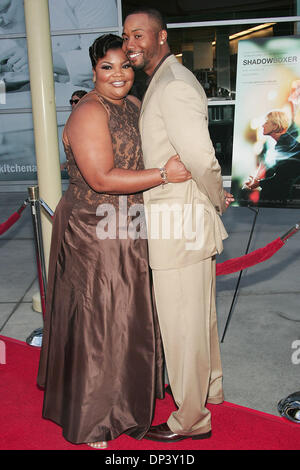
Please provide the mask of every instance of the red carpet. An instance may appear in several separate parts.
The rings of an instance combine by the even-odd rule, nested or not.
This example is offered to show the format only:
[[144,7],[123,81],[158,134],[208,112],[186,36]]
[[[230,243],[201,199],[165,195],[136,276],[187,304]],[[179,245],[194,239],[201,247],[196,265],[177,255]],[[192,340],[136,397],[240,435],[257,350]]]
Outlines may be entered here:
[[[0,340],[5,343],[6,355],[6,364],[0,364],[0,450],[93,450],[84,445],[73,445],[65,440],[62,436],[60,427],[53,423],[41,417],[43,392],[36,387],[36,378],[39,356],[39,349],[29,346],[23,342],[0,336]],[[209,405],[212,415],[212,425],[213,433],[210,439],[202,441],[187,440],[168,445],[145,440],[137,441],[124,435],[109,444],[109,450],[196,450],[300,450],[300,426],[282,418],[225,402],[221,405]],[[167,396],[164,400],[158,400],[155,414],[154,425],[165,421],[174,408],[171,397]],[[2,353],[0,362],[4,362]]]

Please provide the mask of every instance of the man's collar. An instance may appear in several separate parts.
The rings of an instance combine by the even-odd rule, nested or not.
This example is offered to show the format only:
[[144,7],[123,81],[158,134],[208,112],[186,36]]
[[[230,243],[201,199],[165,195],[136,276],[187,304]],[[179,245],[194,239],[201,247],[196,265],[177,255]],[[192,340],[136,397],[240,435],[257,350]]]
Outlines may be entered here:
[[156,66],[152,74],[146,79],[146,83],[147,87],[148,87],[153,77],[162,64],[172,53],[170,52],[166,54]]

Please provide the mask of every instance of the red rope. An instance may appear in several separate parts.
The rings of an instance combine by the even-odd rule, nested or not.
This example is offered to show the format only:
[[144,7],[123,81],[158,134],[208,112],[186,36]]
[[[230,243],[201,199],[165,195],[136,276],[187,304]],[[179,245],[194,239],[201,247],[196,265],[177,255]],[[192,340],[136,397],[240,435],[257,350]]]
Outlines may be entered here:
[[[216,266],[216,275],[224,275],[240,271],[265,261],[271,257],[284,245],[284,241],[280,238],[278,238],[273,241],[265,246],[243,256],[236,258],[230,259],[222,263],[218,263]],[[26,203],[24,203],[17,212],[13,213],[6,222],[0,224],[0,236],[4,233],[20,218],[21,214],[26,207]]]
[[265,261],[274,255],[284,244],[281,238],[278,238],[273,241],[265,246],[254,251],[250,253],[240,257],[228,260],[222,263],[218,263],[216,266],[216,272],[217,276],[222,275],[228,274],[243,270],[257,264]]
[[0,225],[0,235],[1,235],[6,232],[9,228],[19,220],[21,215],[23,211],[26,207],[27,203],[27,201],[25,201],[22,206],[7,219],[8,220],[1,224]]
[[9,218],[7,221],[1,224],[0,225],[0,235],[1,235],[7,231],[20,217],[20,213],[18,212],[14,212]]

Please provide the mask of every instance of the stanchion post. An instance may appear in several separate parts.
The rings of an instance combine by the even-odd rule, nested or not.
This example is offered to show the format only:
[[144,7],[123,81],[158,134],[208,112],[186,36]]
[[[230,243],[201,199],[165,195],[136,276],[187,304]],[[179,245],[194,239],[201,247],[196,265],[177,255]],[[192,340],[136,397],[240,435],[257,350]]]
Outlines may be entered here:
[[46,294],[45,296],[47,279],[46,274],[45,260],[44,256],[42,234],[41,219],[41,215],[39,199],[39,186],[33,186],[28,188],[29,199],[28,197],[31,208],[34,235],[36,254],[37,269],[39,285],[41,299],[42,313],[44,318],[45,312],[45,308]]
[[[233,310],[238,293],[240,283],[243,272],[243,270],[241,270],[239,274],[238,280],[236,286],[233,298],[228,316],[226,322],[225,326],[221,340],[221,343],[223,343],[226,333],[228,327],[230,322],[233,311]],[[257,208],[247,207],[255,213],[249,238],[245,254],[249,254],[248,253],[252,239],[257,217],[259,212],[259,208]]]
[[[50,206],[54,211],[62,193],[59,156],[59,152],[54,80],[53,69],[48,0],[24,0],[24,4],[28,57],[33,118],[39,194]],[[41,219],[43,246],[45,258],[46,276],[48,273],[52,228],[52,224],[48,217],[42,214]]]

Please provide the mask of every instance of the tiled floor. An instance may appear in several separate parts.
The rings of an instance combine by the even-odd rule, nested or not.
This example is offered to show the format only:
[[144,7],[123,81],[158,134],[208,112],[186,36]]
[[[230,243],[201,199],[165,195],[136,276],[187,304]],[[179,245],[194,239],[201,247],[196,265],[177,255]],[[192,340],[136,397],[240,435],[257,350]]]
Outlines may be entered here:
[[[243,272],[238,296],[221,350],[224,373],[224,387],[226,400],[234,403],[277,415],[277,402],[282,398],[300,389],[300,364],[295,361],[295,346],[300,337],[300,233],[298,233],[268,261]],[[7,232],[0,237],[0,334],[25,341],[32,331],[43,324],[42,315],[32,309],[32,296],[38,293],[37,274],[30,207],[27,207],[20,220]],[[300,221],[300,211],[284,209],[261,209],[258,216],[250,251],[265,245],[286,232],[291,226]],[[245,253],[253,218],[253,212],[246,208],[232,208],[222,217],[230,237],[225,243],[224,252],[218,258],[217,262],[240,256]],[[217,277],[217,299],[219,330],[221,338],[229,311],[239,273]],[[27,197],[26,192],[12,193],[0,193],[0,223],[6,220],[22,203]]]

